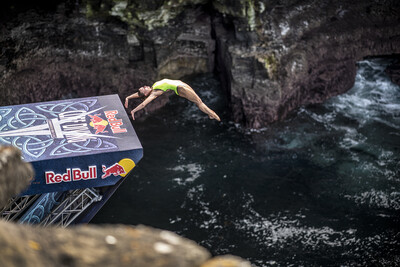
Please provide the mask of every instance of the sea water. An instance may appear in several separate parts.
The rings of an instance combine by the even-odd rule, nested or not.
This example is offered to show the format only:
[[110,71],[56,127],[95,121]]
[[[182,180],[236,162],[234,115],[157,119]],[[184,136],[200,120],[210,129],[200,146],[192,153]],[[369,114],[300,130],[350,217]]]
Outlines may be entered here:
[[228,105],[217,79],[211,75],[196,76],[188,81],[207,105],[220,115],[222,122],[211,121],[194,104],[175,96],[167,106],[133,123],[144,148],[144,157],[112,198],[96,216],[91,223],[109,223],[142,224],[172,231],[191,239],[210,250],[213,255],[234,254],[247,259],[256,266],[309,266],[370,265],[393,266],[400,264],[400,87],[390,82],[384,71],[390,60],[378,58],[359,62],[355,84],[351,90],[322,104],[302,107],[292,113],[289,118],[260,130],[245,130],[230,120]]

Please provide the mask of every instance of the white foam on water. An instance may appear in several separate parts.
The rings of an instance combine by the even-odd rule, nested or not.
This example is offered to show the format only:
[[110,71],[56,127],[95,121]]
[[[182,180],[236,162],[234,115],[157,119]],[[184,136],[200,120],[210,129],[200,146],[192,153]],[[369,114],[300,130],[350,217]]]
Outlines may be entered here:
[[196,198],[197,200],[196,196],[201,195],[204,190],[204,185],[202,184],[200,185],[198,185],[189,189],[187,193],[187,196],[189,200],[194,201]]
[[314,120],[322,124],[328,125],[334,121],[336,116],[336,113],[333,112],[324,114],[318,114],[307,111],[305,112]]
[[[327,134],[330,133],[338,137],[338,146],[346,154],[340,153],[338,154],[322,149],[319,152],[317,148],[314,153],[322,156],[316,158],[324,158],[324,154],[342,155],[341,158],[357,162],[362,162],[362,160],[368,153],[372,157],[379,158],[385,155],[385,153],[393,153],[379,148],[387,141],[375,137],[375,140],[371,140],[368,130],[372,126],[371,130],[374,130],[379,133],[381,125],[393,131],[391,134],[395,137],[399,136],[400,124],[400,86],[393,84],[385,73],[385,69],[390,61],[379,59],[363,60],[358,63],[359,67],[353,88],[346,93],[332,98],[324,104],[325,110],[323,113],[304,108],[300,110],[299,114],[303,114],[325,128]],[[388,170],[390,162],[384,162],[378,159],[377,166],[381,168],[381,174],[389,179],[396,180],[393,176],[393,171]],[[301,141],[306,142],[302,138]]]
[[360,134],[356,129],[349,127],[345,127],[341,126],[343,127],[335,127],[336,129],[344,131],[344,133],[343,137],[341,141],[339,141],[339,146],[344,149],[349,149],[356,146],[364,143],[367,139],[364,135]]
[[222,227],[218,222],[218,217],[220,216],[220,212],[218,210],[214,210],[210,208],[210,203],[204,200],[204,193],[205,189],[203,184],[196,186],[189,189],[187,193],[187,199],[182,206],[189,205],[196,208],[196,222],[198,223],[198,227],[204,229],[221,229]]
[[191,163],[187,164],[184,164],[173,167],[168,169],[179,173],[180,175],[181,173],[183,177],[177,177],[173,179],[178,185],[186,185],[190,183],[192,183],[201,176],[201,175],[204,171],[203,167],[200,164],[196,163]]
[[[253,200],[251,196],[250,196],[245,208],[248,212],[244,217],[235,221],[235,226],[237,230],[243,232],[258,244],[261,246],[277,248],[285,248],[290,243],[301,244],[303,248],[318,250],[322,245],[330,247],[340,247],[344,245],[349,245],[358,242],[355,233],[356,235],[357,230],[351,228],[339,231],[326,226],[320,227],[319,228],[310,226],[302,225],[301,220],[297,218],[290,218],[291,215],[279,214],[272,214],[266,218],[261,215],[251,207]],[[305,216],[299,213],[297,217],[303,218]]]
[[209,229],[210,228],[214,229],[218,228],[222,228],[223,227],[218,225],[218,221],[217,219],[220,214],[219,211],[215,210],[211,210],[209,206],[210,205],[208,202],[202,201],[198,201],[198,203],[201,207],[200,214],[205,215],[206,215],[207,219],[203,219],[199,226],[199,228]]
[[400,87],[390,81],[389,77],[385,73],[385,69],[388,63],[384,63],[381,59],[376,59],[374,60],[366,60],[359,62],[359,69],[356,78],[354,87],[346,93],[338,96],[327,102],[326,105],[329,108],[333,108],[335,112],[342,114],[356,120],[362,125],[377,119],[388,116],[392,119],[385,121],[391,125],[396,124],[391,120],[395,119],[398,126],[400,122],[400,118],[392,117],[400,114]]
[[400,130],[400,125],[395,123],[392,123],[386,120],[384,120],[380,118],[374,118],[374,121],[380,122],[382,124],[390,127],[391,128],[398,130]]
[[372,208],[383,208],[396,211],[400,210],[400,192],[386,192],[379,190],[372,189],[372,190],[360,193],[352,196],[346,194],[345,198],[352,200],[359,205],[366,205]]
[[[315,227],[306,225],[301,221],[307,216],[301,213],[294,216],[284,212],[263,217],[252,207],[253,199],[251,195],[247,195],[247,201],[244,208],[249,212],[243,218],[239,219],[234,222],[235,228],[249,239],[256,243],[259,250],[262,251],[267,249],[278,250],[286,249],[292,247],[299,247],[309,253],[319,253],[322,251],[331,251],[340,250],[341,256],[335,254],[334,257],[348,257],[352,259],[359,258],[358,264],[364,265],[368,263],[371,259],[376,258],[376,247],[388,245],[391,246],[398,244],[398,240],[390,234],[383,235],[359,236],[356,229],[349,227],[348,229],[336,230],[328,226]],[[286,262],[280,262],[281,257],[279,253],[277,255],[271,254],[269,256],[270,262],[254,261],[255,265],[261,267],[276,263],[280,266],[287,266]],[[385,199],[380,192],[376,193],[378,201],[383,206],[392,206],[392,202]],[[296,260],[294,255],[290,262],[294,266],[303,265],[300,259]],[[390,196],[391,199],[398,198],[400,194],[396,193]],[[367,193],[360,198],[369,199],[371,194]],[[387,215],[379,214],[380,218]],[[383,258],[379,262],[386,261]],[[355,262],[350,260],[350,264]],[[395,210],[399,207],[394,206]]]

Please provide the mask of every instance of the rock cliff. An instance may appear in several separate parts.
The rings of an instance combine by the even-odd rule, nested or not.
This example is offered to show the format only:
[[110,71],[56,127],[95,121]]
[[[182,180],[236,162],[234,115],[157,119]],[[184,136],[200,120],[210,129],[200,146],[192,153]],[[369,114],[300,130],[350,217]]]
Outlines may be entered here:
[[356,62],[368,56],[392,55],[400,53],[399,44],[400,22],[399,18],[400,4],[395,1],[294,1],[235,1],[238,5],[230,6],[228,1],[215,1],[215,6],[223,16],[214,20],[219,51],[219,64],[223,71],[232,105],[235,121],[241,121],[249,127],[258,128],[285,117],[290,111],[301,105],[321,102],[332,96],[343,93],[352,87],[356,72]]
[[[193,74],[216,71],[220,76],[231,104],[233,119],[249,127],[259,128],[286,117],[289,112],[301,105],[321,102],[332,96],[345,92],[353,85],[357,61],[367,56],[375,56],[400,54],[400,29],[399,24],[400,2],[393,0],[380,1],[368,0],[314,1],[268,0],[191,0],[187,1],[173,0],[132,1],[120,0],[59,0],[50,7],[45,4],[30,10],[22,9],[7,2],[2,3],[3,20],[0,38],[2,50],[0,57],[0,89],[2,93],[1,104],[12,104],[61,98],[118,93],[122,98],[144,84],[150,84],[161,77],[180,78]],[[164,105],[169,99],[165,98],[147,108],[151,110]]]

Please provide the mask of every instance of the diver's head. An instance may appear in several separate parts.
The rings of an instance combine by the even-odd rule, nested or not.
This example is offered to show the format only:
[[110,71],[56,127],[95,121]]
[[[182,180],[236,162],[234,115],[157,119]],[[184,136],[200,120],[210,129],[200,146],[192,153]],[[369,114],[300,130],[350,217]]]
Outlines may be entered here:
[[152,91],[152,88],[149,86],[142,86],[144,87],[140,87],[138,91],[139,98],[140,97],[145,97],[149,96]]

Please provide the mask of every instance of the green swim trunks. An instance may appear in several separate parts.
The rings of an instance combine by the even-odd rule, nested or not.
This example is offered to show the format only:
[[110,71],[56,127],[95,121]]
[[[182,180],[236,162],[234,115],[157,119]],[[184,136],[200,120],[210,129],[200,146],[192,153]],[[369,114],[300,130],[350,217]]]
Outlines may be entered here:
[[179,95],[177,90],[177,86],[182,83],[180,81],[167,79],[163,79],[163,80],[158,81],[153,84],[152,88],[155,89],[163,90],[165,93],[167,90],[171,90],[173,91],[178,95]]

